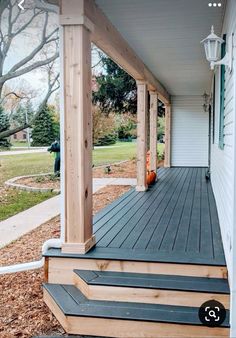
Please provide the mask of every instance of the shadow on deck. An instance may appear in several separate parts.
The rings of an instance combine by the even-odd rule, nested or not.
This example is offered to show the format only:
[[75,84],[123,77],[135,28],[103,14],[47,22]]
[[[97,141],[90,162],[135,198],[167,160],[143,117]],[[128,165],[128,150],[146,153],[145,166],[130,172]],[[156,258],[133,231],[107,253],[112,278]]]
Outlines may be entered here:
[[[96,237],[97,246],[85,255],[74,255],[77,257],[104,259],[163,262],[225,266],[225,261],[216,206],[211,183],[205,179],[206,168],[161,168],[158,172],[158,182],[146,192],[137,192],[134,188],[101,211],[94,218],[94,233]],[[61,256],[60,251],[52,249],[49,256]],[[73,254],[67,255],[73,258]],[[66,257],[67,253],[62,255]]]

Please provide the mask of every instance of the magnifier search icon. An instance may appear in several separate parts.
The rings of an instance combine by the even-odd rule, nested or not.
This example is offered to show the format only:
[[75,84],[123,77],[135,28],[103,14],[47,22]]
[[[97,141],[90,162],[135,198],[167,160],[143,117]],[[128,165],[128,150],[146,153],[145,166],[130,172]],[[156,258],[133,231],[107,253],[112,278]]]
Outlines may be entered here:
[[212,317],[216,318],[216,314],[214,310],[210,310],[208,314],[211,318]]

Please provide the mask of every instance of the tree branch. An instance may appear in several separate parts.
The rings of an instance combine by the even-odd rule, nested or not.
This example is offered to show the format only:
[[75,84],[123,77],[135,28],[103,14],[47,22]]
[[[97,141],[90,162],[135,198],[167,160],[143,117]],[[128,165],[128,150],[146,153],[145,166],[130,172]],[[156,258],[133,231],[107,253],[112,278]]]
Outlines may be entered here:
[[27,96],[21,96],[16,93],[12,91],[10,92],[3,96],[5,97],[2,99],[2,101],[7,97],[11,95],[13,95],[17,98],[22,100],[28,98]]
[[31,71],[48,64],[49,63],[55,60],[59,57],[59,51],[50,58],[45,60],[39,61],[36,62],[17,71],[11,74],[10,72],[2,77],[0,82],[6,82],[6,81],[16,77],[18,77]]
[[48,21],[48,15],[46,12],[46,15],[43,32],[42,33],[42,38],[40,44],[26,57],[13,66],[10,70],[9,73],[15,72],[17,70],[34,58],[43,48],[45,45],[53,41],[52,39],[50,42],[50,38],[57,32],[58,32],[58,28],[57,28],[47,36],[46,37],[46,32]]
[[10,137],[12,135],[29,127],[31,126],[29,124],[25,124],[23,125],[22,125],[13,129],[5,131],[0,133],[0,140],[4,138]]
[[24,31],[32,22],[38,15],[42,14],[42,12],[37,12],[39,13],[34,13],[30,19],[31,20],[29,20],[20,28],[16,31],[17,32],[12,33],[13,38],[14,37],[18,35]]
[[56,5],[51,4],[47,3],[46,4],[44,0],[34,0],[35,3],[34,6],[36,9],[40,9],[44,11],[46,11],[50,13],[53,13],[58,14],[59,12],[59,7]]

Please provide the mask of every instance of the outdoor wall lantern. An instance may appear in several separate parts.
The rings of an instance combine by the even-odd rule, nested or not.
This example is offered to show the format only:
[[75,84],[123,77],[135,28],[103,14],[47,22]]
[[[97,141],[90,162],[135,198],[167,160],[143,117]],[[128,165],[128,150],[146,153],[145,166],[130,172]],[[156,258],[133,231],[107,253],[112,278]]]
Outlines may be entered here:
[[215,66],[220,65],[224,65],[228,67],[230,72],[232,68],[232,42],[233,44],[232,34],[229,38],[228,42],[229,46],[228,51],[226,51],[224,58],[220,60],[221,50],[221,46],[224,41],[223,39],[217,36],[214,32],[214,26],[212,26],[211,29],[211,33],[208,37],[201,41],[204,45],[206,57],[210,64],[211,69],[213,70]]
[[203,95],[202,94],[203,100],[203,108],[204,112],[208,112],[209,111],[210,99],[210,95],[208,95],[205,91]]

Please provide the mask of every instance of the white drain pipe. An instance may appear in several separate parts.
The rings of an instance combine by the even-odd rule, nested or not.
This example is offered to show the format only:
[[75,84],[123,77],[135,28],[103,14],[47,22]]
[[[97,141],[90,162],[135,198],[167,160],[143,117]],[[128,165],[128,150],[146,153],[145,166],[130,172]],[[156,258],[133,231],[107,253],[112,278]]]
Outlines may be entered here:
[[[43,257],[40,259],[42,260],[25,263],[24,263],[8,266],[0,267],[0,275],[6,274],[19,272],[31,270],[38,269],[44,266],[45,258]],[[57,239],[50,239],[45,242],[42,247],[42,255],[45,254],[48,249],[53,248],[61,248],[62,244],[62,242],[61,238]]]

